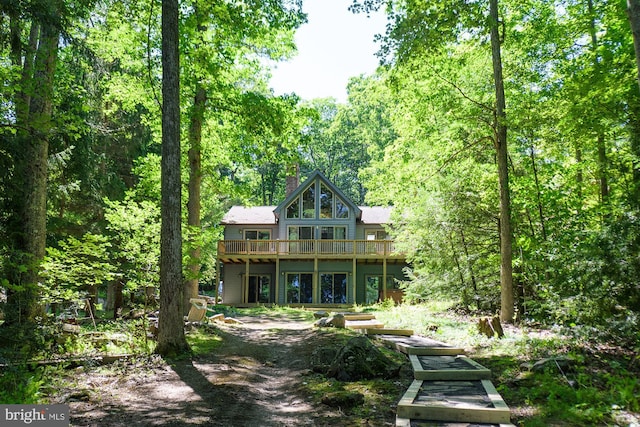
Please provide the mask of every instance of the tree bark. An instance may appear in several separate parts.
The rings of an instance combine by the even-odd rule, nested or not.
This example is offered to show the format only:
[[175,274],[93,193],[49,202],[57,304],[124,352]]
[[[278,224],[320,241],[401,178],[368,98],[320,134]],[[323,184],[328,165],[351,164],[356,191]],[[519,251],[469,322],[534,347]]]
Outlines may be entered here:
[[[635,157],[633,164],[633,187],[630,199],[636,206],[640,205],[640,159],[640,142],[640,102],[637,96],[632,96],[631,105],[631,149]],[[627,0],[627,13],[633,37],[637,74],[637,83],[640,90],[640,0]]]
[[184,296],[184,314],[188,313],[190,306],[189,300],[198,296],[198,285],[201,266],[201,184],[202,180],[201,159],[201,151],[202,129],[206,100],[206,92],[203,86],[198,82],[196,89],[193,108],[189,130],[189,150],[188,154],[190,169],[188,189],[189,195],[187,206],[188,210],[189,246],[189,264],[187,268],[188,276],[185,281]]
[[[9,291],[5,320],[7,325],[15,324],[30,325],[42,314],[42,308],[39,302],[40,265],[45,254],[46,238],[46,213],[49,135],[52,127],[51,119],[52,111],[54,77],[57,57],[59,31],[55,24],[46,20],[41,27],[40,38],[33,66],[33,76],[24,76],[23,80],[29,80],[34,92],[28,97],[22,93],[18,94],[17,109],[16,113],[28,128],[20,130],[17,135],[22,144],[22,152],[16,156],[17,170],[21,177],[20,193],[15,195],[15,214],[21,229],[13,243],[16,265],[22,265],[22,270],[19,269],[13,273],[11,279],[14,285],[20,285],[19,290]],[[28,54],[25,63],[25,72],[31,72]],[[28,107],[23,103],[29,101]]]
[[501,285],[501,302],[500,319],[505,322],[513,323],[514,313],[514,300],[513,291],[511,217],[508,164],[506,107],[502,69],[500,38],[499,31],[498,0],[490,0],[490,33],[496,100],[495,135],[494,139],[497,157],[500,195],[500,243],[501,265],[500,279]]
[[162,122],[161,196],[161,242],[160,277],[160,304],[158,342],[156,352],[164,356],[174,356],[189,350],[184,333],[184,322],[182,312],[182,256],[181,211],[180,152],[179,51],[179,16],[177,0],[162,0],[162,53],[163,75],[162,93],[163,97]]

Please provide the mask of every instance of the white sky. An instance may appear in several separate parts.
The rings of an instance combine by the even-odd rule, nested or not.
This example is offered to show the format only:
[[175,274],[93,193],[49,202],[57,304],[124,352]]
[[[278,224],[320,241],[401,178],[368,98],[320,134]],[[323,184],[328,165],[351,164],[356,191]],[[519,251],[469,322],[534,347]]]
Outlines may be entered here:
[[299,96],[306,100],[317,98],[333,97],[339,102],[346,102],[346,87],[349,78],[363,74],[371,75],[378,66],[379,60],[375,55],[379,48],[378,44],[374,42],[374,34],[384,34],[386,22],[385,13],[377,13],[367,17],[365,13],[354,14],[347,9],[353,0],[304,0],[303,10],[308,14],[308,23],[299,28],[295,38],[299,53],[289,62],[273,65],[271,85],[276,95],[295,92]]

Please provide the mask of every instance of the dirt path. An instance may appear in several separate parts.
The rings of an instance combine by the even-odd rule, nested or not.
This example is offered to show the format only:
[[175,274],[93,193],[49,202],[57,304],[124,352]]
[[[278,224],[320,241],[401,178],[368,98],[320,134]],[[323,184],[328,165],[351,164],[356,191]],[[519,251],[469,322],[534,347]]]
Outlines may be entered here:
[[[60,390],[60,400],[70,404],[72,426],[178,426],[195,425],[218,426],[335,426],[354,425],[338,411],[322,404],[314,404],[302,387],[309,365],[309,358],[314,348],[331,342],[332,333],[312,328],[310,323],[283,318],[262,316],[240,318],[242,325],[218,325],[216,333],[222,337],[222,344],[213,353],[190,360],[178,361],[170,365],[159,358],[107,367],[80,368],[74,373],[68,390]],[[364,425],[389,425],[388,421],[381,421]]]

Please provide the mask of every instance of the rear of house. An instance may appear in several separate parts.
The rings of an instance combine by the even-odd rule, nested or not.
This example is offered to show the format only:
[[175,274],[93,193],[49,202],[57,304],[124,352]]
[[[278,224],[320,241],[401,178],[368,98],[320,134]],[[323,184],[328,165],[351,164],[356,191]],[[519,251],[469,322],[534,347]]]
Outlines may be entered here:
[[235,305],[268,304],[329,306],[372,303],[389,297],[398,299],[397,280],[404,280],[403,268],[407,265],[404,256],[396,253],[393,241],[389,240],[384,226],[389,223],[391,207],[358,207],[317,170],[303,183],[292,190],[280,205],[251,207],[233,206],[224,218],[224,239],[218,244],[218,254],[223,303]]

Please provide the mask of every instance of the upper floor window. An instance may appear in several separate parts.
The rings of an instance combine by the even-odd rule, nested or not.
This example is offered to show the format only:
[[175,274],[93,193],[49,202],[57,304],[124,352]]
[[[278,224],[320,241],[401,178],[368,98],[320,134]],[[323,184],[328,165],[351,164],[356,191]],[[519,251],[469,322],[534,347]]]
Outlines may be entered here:
[[371,229],[370,230],[366,230],[366,240],[386,240],[387,235],[385,230],[381,230]]
[[296,198],[286,209],[286,217],[289,218],[299,218],[300,216],[300,202],[298,198]]
[[270,240],[271,238],[271,231],[269,230],[245,230],[244,233],[244,239],[247,240]]
[[349,209],[347,204],[337,196],[331,188],[323,183],[313,183],[303,191],[301,195],[293,200],[286,208],[286,218],[291,219],[296,219],[300,218],[309,219],[331,219],[335,218],[340,219],[345,219],[349,218]]
[[320,193],[320,218],[333,218],[333,192],[329,189],[323,184],[319,187],[321,188]]
[[302,206],[303,218],[315,218],[315,197],[316,193],[315,188],[315,184],[311,184],[302,194]]
[[349,211],[348,207],[343,201],[338,198],[336,198],[335,209],[335,217],[340,219],[344,219],[349,218]]

